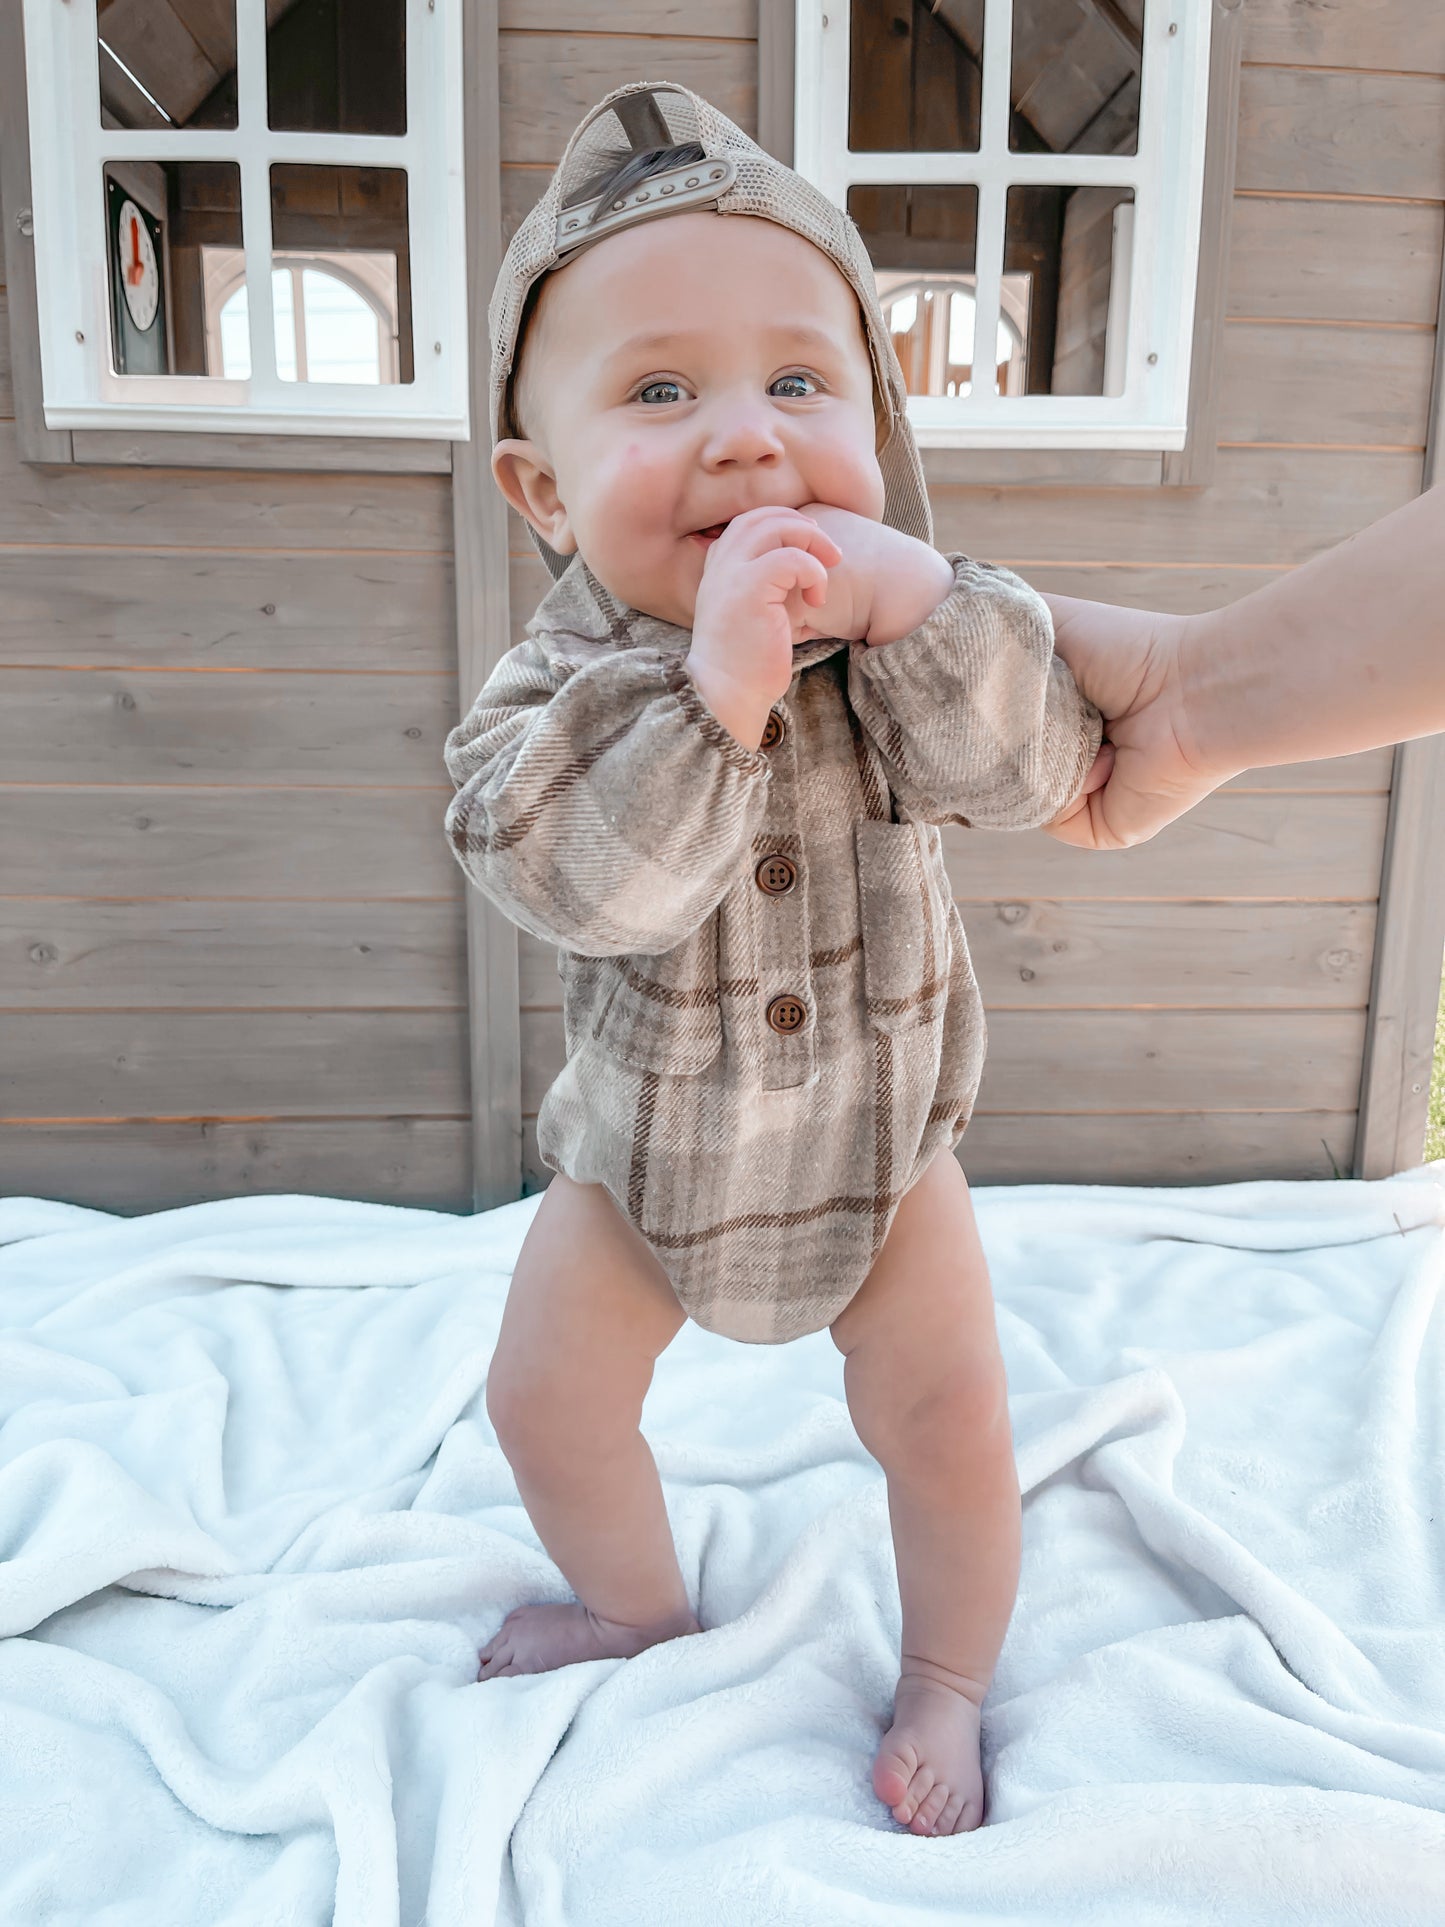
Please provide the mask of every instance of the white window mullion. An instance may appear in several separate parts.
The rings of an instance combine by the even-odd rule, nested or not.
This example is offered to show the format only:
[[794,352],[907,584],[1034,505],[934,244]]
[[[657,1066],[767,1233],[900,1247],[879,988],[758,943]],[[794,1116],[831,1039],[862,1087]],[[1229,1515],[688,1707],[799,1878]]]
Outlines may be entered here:
[[961,420],[973,420],[995,414],[998,400],[995,346],[998,330],[1003,266],[1006,181],[1000,167],[1008,142],[1012,16],[1012,0],[985,0],[979,153],[970,159],[978,193],[975,245],[975,326],[970,394],[956,402]]
[[1001,281],[1004,254],[1006,185],[1000,178],[983,182],[979,185],[976,245],[976,312],[971,393],[959,405],[971,417],[992,416],[998,413],[996,350],[1001,301]]
[[980,146],[980,155],[995,162],[1008,154],[1013,0],[985,0]]
[[266,93],[266,21],[264,0],[236,0],[238,125],[236,136],[241,173],[242,231],[245,260],[251,367],[250,392],[253,403],[264,407],[277,405],[282,400],[276,367],[274,305],[271,272],[272,240]]
[[1105,333],[1103,392],[1107,397],[1118,397],[1126,391],[1131,359],[1137,362],[1138,324],[1134,317],[1133,289],[1137,278],[1134,272],[1134,256],[1137,196],[1134,203],[1121,203],[1113,209],[1111,249],[1111,274]]
[[845,206],[851,171],[848,149],[848,109],[851,57],[849,0],[825,0],[805,8],[799,21],[796,54],[798,69],[818,76],[818,84],[810,90],[802,121],[795,126],[795,145],[820,158],[826,176],[818,182],[824,192],[839,205]]
[[1014,184],[1132,186],[1140,164],[1135,156],[1087,156],[1023,153],[998,156],[972,152],[918,150],[899,153],[868,152],[844,153],[834,171],[835,177],[848,184],[888,185],[921,182],[975,182],[990,170]]

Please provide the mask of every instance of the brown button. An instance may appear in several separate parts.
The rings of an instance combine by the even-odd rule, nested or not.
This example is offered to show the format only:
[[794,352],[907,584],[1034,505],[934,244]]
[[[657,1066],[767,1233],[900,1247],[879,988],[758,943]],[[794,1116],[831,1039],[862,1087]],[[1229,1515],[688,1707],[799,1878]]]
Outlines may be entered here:
[[782,718],[774,711],[770,711],[760,746],[764,750],[769,750],[783,740],[786,730]]
[[760,888],[768,894],[781,895],[793,889],[797,879],[797,868],[789,858],[779,853],[774,853],[762,859],[755,871],[755,878]]
[[772,999],[767,1007],[766,1016],[770,1027],[781,1034],[791,1034],[801,1029],[807,1020],[807,1009],[798,998],[790,994],[783,994]]

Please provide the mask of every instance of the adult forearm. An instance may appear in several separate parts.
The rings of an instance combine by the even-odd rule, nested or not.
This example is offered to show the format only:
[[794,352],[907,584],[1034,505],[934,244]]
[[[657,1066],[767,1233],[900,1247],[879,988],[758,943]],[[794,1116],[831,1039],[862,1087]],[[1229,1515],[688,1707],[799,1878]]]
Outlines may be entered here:
[[1204,763],[1235,769],[1281,764],[1360,751],[1445,730],[1445,486],[1440,486],[1281,578],[1223,609],[1185,621],[1180,647],[1182,691],[1193,746]]

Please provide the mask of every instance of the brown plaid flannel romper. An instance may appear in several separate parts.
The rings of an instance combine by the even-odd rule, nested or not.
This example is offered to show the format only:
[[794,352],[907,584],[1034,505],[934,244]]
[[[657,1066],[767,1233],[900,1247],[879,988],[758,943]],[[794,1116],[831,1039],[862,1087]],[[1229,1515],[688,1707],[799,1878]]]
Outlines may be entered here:
[[1101,720],[1054,651],[1047,605],[1011,572],[954,553],[955,588],[913,634],[881,647],[820,638],[795,649],[795,674],[756,751],[741,745],[708,709],[685,667],[692,632],[621,605],[576,556],[444,745],[455,792],[444,825],[464,873],[518,925],[560,948],[567,1063],[544,1096],[536,1125],[541,1159],[577,1181],[601,1183],[659,1257],[685,1310],[699,1325],[745,1342],[780,1342],[828,1326],[860,1288],[904,1194],[939,1150],[959,1142],[971,1113],[985,1054],[984,1012],[943,863],[939,824],[1021,829],[1050,821],[1078,794],[1101,741]]

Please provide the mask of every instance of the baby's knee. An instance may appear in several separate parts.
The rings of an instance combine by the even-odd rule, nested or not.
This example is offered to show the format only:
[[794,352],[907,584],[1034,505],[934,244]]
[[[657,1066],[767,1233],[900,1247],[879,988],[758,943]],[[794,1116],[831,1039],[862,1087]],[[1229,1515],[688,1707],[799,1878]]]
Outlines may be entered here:
[[522,1358],[504,1351],[494,1358],[485,1383],[486,1409],[499,1444],[510,1464],[530,1466],[544,1474],[551,1465],[575,1464],[579,1453],[599,1453],[638,1430],[642,1403],[623,1382],[608,1375],[600,1359],[586,1374],[570,1369],[575,1362],[565,1351],[545,1358]]
[[941,1473],[961,1456],[967,1460],[987,1451],[991,1441],[1004,1448],[1011,1438],[1006,1377],[997,1351],[987,1347],[944,1354],[913,1373],[891,1370],[869,1371],[869,1362],[855,1350],[844,1364],[849,1407],[861,1439],[884,1468],[901,1464],[935,1466]]

